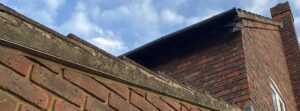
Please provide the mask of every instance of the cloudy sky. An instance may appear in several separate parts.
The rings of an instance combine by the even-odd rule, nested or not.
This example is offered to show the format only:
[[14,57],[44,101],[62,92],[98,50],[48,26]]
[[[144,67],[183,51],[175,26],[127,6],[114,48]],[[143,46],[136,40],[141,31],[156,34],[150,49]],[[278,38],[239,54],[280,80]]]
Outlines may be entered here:
[[[287,0],[0,0],[0,2],[39,22],[65,35],[73,33],[79,36],[85,40],[115,55],[119,55],[160,37],[212,16],[235,7],[241,8],[255,13],[270,17],[269,8]],[[300,33],[300,0],[288,0],[293,10],[294,17],[298,32]]]

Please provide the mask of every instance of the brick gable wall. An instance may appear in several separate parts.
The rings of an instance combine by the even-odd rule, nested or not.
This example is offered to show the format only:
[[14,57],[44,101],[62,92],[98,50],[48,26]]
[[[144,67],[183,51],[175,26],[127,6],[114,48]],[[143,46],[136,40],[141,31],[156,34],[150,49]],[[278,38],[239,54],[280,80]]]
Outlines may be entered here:
[[282,22],[283,26],[280,30],[280,33],[283,46],[286,60],[289,72],[292,82],[293,89],[295,98],[296,98],[296,102],[298,110],[300,110],[300,81],[299,83],[300,77],[300,52],[299,43],[297,39],[296,31],[295,30],[293,16],[289,5],[287,1],[286,3],[282,3],[272,8],[271,9],[271,14],[274,20],[276,20]]
[[243,41],[245,53],[245,57],[248,81],[249,83],[249,87],[250,95],[253,101],[253,106],[255,110],[260,111],[269,111],[274,110],[273,104],[273,100],[271,90],[271,79],[273,79],[275,83],[278,87],[282,95],[281,99],[282,98],[286,105],[287,111],[296,111],[295,105],[290,78],[287,67],[284,55],[283,47],[281,43],[281,40],[279,31],[279,27],[252,21],[248,20],[243,20],[244,27],[242,30]]
[[[233,33],[235,34],[223,35],[221,34],[216,37],[206,37],[211,39],[199,40],[193,40],[198,42],[194,44],[189,44],[194,49],[183,57],[175,57],[172,59],[165,58],[165,62],[150,68],[163,73],[185,84],[187,84],[197,88],[200,90],[204,90],[210,93],[216,97],[223,99],[232,104],[235,104],[239,106],[243,106],[251,101],[249,96],[245,65],[244,57],[244,53],[242,41],[240,33]],[[152,62],[160,61],[163,56],[162,55]]]

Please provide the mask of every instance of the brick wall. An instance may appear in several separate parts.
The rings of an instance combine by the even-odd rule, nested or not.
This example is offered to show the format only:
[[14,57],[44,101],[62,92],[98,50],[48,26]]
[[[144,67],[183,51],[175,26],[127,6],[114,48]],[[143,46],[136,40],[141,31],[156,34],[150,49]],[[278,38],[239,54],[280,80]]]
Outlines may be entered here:
[[294,94],[296,99],[298,110],[300,110],[300,81],[299,83],[300,77],[300,50],[295,29],[294,24],[293,16],[289,5],[287,1],[286,3],[282,3],[276,6],[271,9],[271,13],[274,20],[281,21],[283,24],[283,28],[280,29],[281,38],[287,63],[289,72],[291,77],[293,88]]
[[93,75],[82,71],[64,66],[47,60],[41,59],[23,52],[17,51],[16,50],[1,46],[0,51],[0,111],[25,111],[38,111],[42,110],[59,111],[105,111],[112,111],[116,110],[127,111],[134,111],[145,110],[154,111],[158,110],[169,111],[173,110],[180,111],[209,111],[211,110],[196,106],[164,96],[138,88],[98,76]]
[[[222,34],[209,37],[198,37],[201,39],[193,39],[193,42],[186,42],[187,49],[178,49],[176,55],[174,54],[170,56],[166,50],[157,57],[155,56],[155,60],[150,60],[156,64],[151,66],[150,65],[150,69],[163,73],[181,82],[195,87],[201,90],[205,90],[212,94],[216,97],[221,98],[226,101],[233,104],[237,104],[238,106],[242,106],[248,102],[250,102],[246,100],[250,100],[249,95],[245,69],[244,54],[241,37],[239,33],[235,33],[231,34]],[[187,52],[185,52],[182,56],[180,52],[184,50],[192,50]],[[165,62],[157,62],[162,60]]]
[[256,111],[274,111],[273,102],[271,90],[271,77],[275,83],[278,87],[282,95],[281,99],[282,98],[286,105],[287,111],[296,111],[295,105],[290,78],[287,67],[284,55],[283,47],[282,45],[278,26],[275,26],[252,21],[248,20],[243,20],[244,27],[242,30],[243,41],[245,53],[245,57],[247,73],[249,85],[250,95],[253,100],[253,106]]
[[158,74],[135,64],[119,59],[76,37],[71,35],[67,37],[56,32],[32,20],[1,4],[0,5],[0,100],[0,111],[22,110],[31,111],[39,110],[56,111],[73,111],[80,110],[97,111],[118,110],[122,111],[135,110],[175,110],[179,111],[190,110],[201,110],[205,111],[210,110],[239,111],[240,109],[234,106],[229,105],[223,101],[218,100],[207,94],[202,92],[198,92],[191,88],[173,81],[167,78],[156,76]]

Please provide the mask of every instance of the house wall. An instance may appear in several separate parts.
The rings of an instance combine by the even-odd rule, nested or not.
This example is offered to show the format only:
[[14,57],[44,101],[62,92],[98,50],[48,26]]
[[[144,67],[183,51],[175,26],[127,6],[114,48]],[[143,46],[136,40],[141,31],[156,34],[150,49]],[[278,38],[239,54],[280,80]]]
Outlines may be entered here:
[[[244,55],[244,50],[242,45],[242,41],[240,33],[235,33],[231,34],[220,34],[216,36],[210,37],[202,37],[203,39],[197,40],[184,44],[190,46],[189,49],[178,49],[178,53],[174,54],[169,58],[164,58],[163,53],[158,58],[157,56],[153,62],[161,61],[163,57],[164,62],[157,64],[150,68],[151,69],[160,72],[169,76],[185,84],[195,87],[200,90],[204,90],[210,93],[216,97],[223,99],[232,104],[235,104],[239,106],[243,106],[251,101],[250,100],[246,75]],[[184,56],[180,55],[181,50],[189,50],[192,49],[190,52],[185,52]]]
[[18,109],[21,111],[33,111],[48,110],[52,109],[54,111],[79,111],[83,110],[92,111],[112,111],[116,110],[131,111],[137,111],[141,110],[156,111],[160,110],[167,111],[175,110],[178,111],[210,111],[212,110],[197,106],[171,98],[128,85],[105,78],[84,72],[79,70],[42,59],[33,56],[20,51],[14,50],[6,47],[0,46],[0,107],[1,111],[15,111]]
[[271,12],[273,19],[279,21],[283,23],[283,27],[280,30],[281,38],[282,42],[289,71],[292,82],[293,89],[295,98],[296,98],[296,100],[297,106],[299,111],[300,109],[300,62],[300,53],[299,42],[297,39],[297,37],[294,24],[294,19],[289,5],[286,1],[286,3],[282,3],[276,6],[271,9]]
[[152,111],[161,110],[194,111],[209,111],[214,110],[235,111],[239,111],[240,109],[218,100],[207,94],[198,92],[186,86],[177,83],[166,78],[155,76],[155,74],[138,66],[127,62],[110,55],[75,38],[68,38],[28,18],[1,4],[0,5],[0,111],[90,111],[109,111],[113,110],[124,111],[137,111],[141,110]]
[[244,27],[242,31],[242,35],[244,47],[245,55],[246,70],[249,83],[249,87],[250,95],[253,101],[253,106],[256,111],[273,111],[273,101],[271,91],[271,77],[275,83],[278,87],[282,95],[282,98],[286,105],[287,111],[296,111],[296,105],[294,101],[295,100],[293,95],[291,82],[284,54],[283,46],[281,41],[281,37],[279,31],[279,27],[260,23],[252,21],[247,20],[243,20]]

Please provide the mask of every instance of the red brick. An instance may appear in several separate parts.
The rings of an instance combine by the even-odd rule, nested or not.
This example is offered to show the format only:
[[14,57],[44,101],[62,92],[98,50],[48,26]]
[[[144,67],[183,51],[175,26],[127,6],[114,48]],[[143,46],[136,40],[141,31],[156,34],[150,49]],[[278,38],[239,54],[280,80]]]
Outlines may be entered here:
[[171,107],[166,103],[160,99],[157,95],[147,94],[146,97],[147,100],[151,103],[157,108],[162,111],[168,111],[175,110],[175,109]]
[[104,103],[100,101],[93,97],[90,96],[87,98],[86,107],[85,109],[88,111],[116,111]]
[[[289,77],[289,72],[287,69],[286,61],[284,55],[284,51],[282,47],[282,41],[280,40],[280,36],[279,31],[261,30],[250,28],[245,28],[243,32],[244,36],[243,37],[244,41],[250,41],[248,42],[244,42],[245,53],[246,59],[247,75],[247,79],[250,86],[250,93],[245,95],[233,95],[236,96],[228,101],[234,104],[238,104],[239,106],[246,105],[250,103],[254,105],[254,109],[261,111],[273,110],[273,104],[272,95],[270,91],[270,85],[271,83],[270,78],[274,79],[274,80],[278,87],[282,95],[282,98],[286,105],[287,110],[291,111],[295,111],[294,99],[292,95],[293,94],[290,88],[291,86]],[[251,99],[253,99],[253,103],[246,101],[250,99],[249,94],[251,95]],[[265,23],[264,28],[270,28]],[[252,21],[254,25],[258,23]]]
[[214,96],[219,97],[221,97],[228,94],[232,93],[232,89],[226,89],[228,90],[224,90],[215,94],[214,95]]
[[0,87],[1,87],[6,90],[8,90],[29,101],[30,101],[35,104],[42,108],[47,109],[49,106],[51,102],[52,96],[46,91],[33,84],[28,80],[23,77],[18,75],[12,71],[0,65]]
[[198,107],[200,108],[192,107],[191,111],[212,111],[212,110],[204,108],[202,108]]
[[43,111],[33,106],[26,104],[21,104],[20,109],[19,111]]
[[86,93],[79,88],[65,80],[61,77],[60,76],[55,74],[47,69],[43,67],[38,65],[34,65],[33,70],[32,76],[31,78],[34,82],[51,91],[67,99],[75,104],[79,105],[78,106],[82,105],[84,100],[85,96]]
[[190,105],[186,103],[181,103],[181,110],[183,111],[187,111],[191,110],[191,105]]
[[[250,95],[243,95],[245,96],[241,96],[233,99],[232,102],[235,103],[241,102],[246,100],[250,99]],[[268,99],[267,102],[269,101]]]
[[181,111],[189,111],[189,109],[183,106],[181,106]]
[[224,100],[228,100],[241,96],[245,95],[249,95],[249,91],[247,90],[243,90],[239,91],[236,92],[232,93],[231,93],[221,98]]
[[102,83],[112,90],[116,92],[117,94],[121,95],[122,98],[127,99],[129,98],[129,91],[130,93],[128,86],[125,85],[117,82],[113,81],[103,78],[96,78],[97,80],[98,81]]
[[131,88],[130,90],[136,93],[141,96],[145,97],[145,93],[146,94],[144,90],[135,88]]
[[[139,58],[141,64],[144,65],[152,70],[159,72],[164,72],[176,80],[183,83],[193,86],[198,89],[205,90],[209,91],[211,93],[221,92],[221,91],[240,86],[242,84],[230,84],[238,81],[239,80],[230,78],[246,78],[246,74],[245,59],[242,36],[241,34],[233,34],[229,35],[221,35],[225,37],[215,39],[209,38],[203,39],[199,39],[191,44],[186,45],[181,49],[187,52],[180,54],[173,54],[167,50],[161,52],[161,54],[157,54],[150,58]],[[211,92],[211,90],[219,90],[214,92]],[[130,59],[136,59],[134,56]],[[229,78],[232,82],[228,82]],[[227,88],[223,88],[224,85]],[[232,93],[229,90],[228,93]]]
[[0,62],[12,68],[21,74],[25,76],[27,74],[31,64],[33,63],[22,55],[18,54],[14,54],[14,53],[7,50],[2,50],[4,51],[0,53]]
[[249,98],[249,99],[235,104],[236,106],[241,107],[245,106],[250,103],[253,103],[253,100]]
[[182,71],[188,68],[189,65],[191,65],[191,62],[186,62],[188,63],[183,63],[176,66],[177,70]]
[[173,108],[177,110],[178,111],[180,111],[181,107],[181,105],[176,101],[165,97],[160,99],[162,99],[162,100]]
[[0,94],[0,111],[15,111],[17,107],[17,102],[10,97],[1,93]]
[[62,73],[62,69],[59,65],[52,63],[48,62],[44,62],[40,61],[41,65],[42,64],[48,69],[56,74],[61,74]]
[[[271,14],[273,19],[281,22],[283,27],[279,29],[281,30],[280,31],[281,39],[282,43],[287,66],[289,71],[290,77],[292,80],[291,82],[293,83],[300,80],[300,79],[296,77],[300,74],[300,54],[299,43],[297,40],[297,35],[295,29],[293,15],[288,2],[284,3],[282,3],[272,8],[271,9]],[[300,84],[293,84],[292,86],[295,99],[296,103],[299,103],[300,101],[299,90],[296,89],[295,86],[299,86]],[[292,97],[289,95],[293,95],[292,93],[288,93],[286,97],[289,101],[292,101],[293,100],[287,97]],[[296,105],[299,111],[300,109],[300,104],[296,104]],[[292,102],[288,103],[285,103],[292,105]],[[288,88],[286,85],[284,87]],[[287,100],[285,100],[283,101],[287,102]],[[284,73],[280,73],[281,75]]]
[[107,99],[108,93],[108,89],[101,84],[100,84],[96,81],[90,77],[86,75],[80,74],[70,70],[65,70],[64,73],[64,77],[68,80],[84,89],[89,92],[96,96],[98,98],[102,100],[102,101],[106,101]]
[[55,99],[55,103],[53,107],[54,111],[80,111],[80,107],[79,109],[78,107],[67,102],[61,99],[57,99],[56,101]]
[[130,102],[140,109],[144,110],[155,111],[157,110],[154,106],[147,101],[146,101],[145,97],[142,96],[133,91],[131,91]]
[[199,108],[197,108],[193,107],[193,109],[192,107],[190,111],[204,111]]
[[109,98],[108,103],[109,105],[114,108],[121,111],[138,111],[140,110],[136,108],[128,102],[118,95],[112,92],[112,94],[111,92]]
[[227,78],[230,78],[235,77],[241,74],[240,73],[239,71],[234,71],[236,72],[233,72],[227,75]]
[[228,89],[222,91],[215,94],[213,94],[217,97],[220,97],[228,94],[233,93],[237,91],[244,90],[242,89],[247,89],[249,87],[248,84],[243,84],[245,85],[238,86]]

